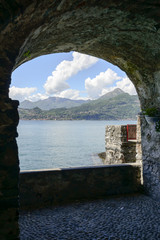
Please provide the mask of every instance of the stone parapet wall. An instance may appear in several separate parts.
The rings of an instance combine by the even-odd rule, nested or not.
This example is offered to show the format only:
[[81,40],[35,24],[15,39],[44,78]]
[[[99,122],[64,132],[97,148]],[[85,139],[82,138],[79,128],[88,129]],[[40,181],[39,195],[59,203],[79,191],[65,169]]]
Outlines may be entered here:
[[127,126],[125,125],[113,125],[111,126],[106,126],[105,142],[106,150],[106,156],[105,163],[108,164],[126,163],[131,162],[136,162],[136,142],[134,141],[127,141]]
[[141,119],[139,115],[137,118],[137,137],[136,152],[136,162],[142,163],[142,150],[141,135]]
[[59,169],[53,170],[31,171],[21,172],[20,177],[20,205],[21,209],[32,208],[37,208],[71,202],[76,200],[85,199],[95,199],[105,197],[110,195],[123,194],[133,193],[138,192],[141,188],[141,170],[140,165],[132,164],[126,164],[122,165],[117,165],[90,167],[81,168]]
[[106,158],[104,161],[105,164],[116,164],[136,162],[142,164],[142,156],[141,135],[141,119],[139,115],[137,118],[136,133],[135,131],[136,140],[129,140],[128,142],[127,129],[127,125],[118,125],[106,126],[105,139],[106,154]]

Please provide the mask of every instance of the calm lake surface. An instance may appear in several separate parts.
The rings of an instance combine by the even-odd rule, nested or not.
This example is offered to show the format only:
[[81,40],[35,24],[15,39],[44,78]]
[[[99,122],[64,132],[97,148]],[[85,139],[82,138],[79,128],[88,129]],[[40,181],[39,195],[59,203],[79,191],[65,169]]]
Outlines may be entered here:
[[47,121],[35,120],[36,121],[28,120],[21,120],[19,124],[18,129],[19,136],[17,140],[19,148],[20,168],[22,170],[48,169],[57,168],[74,167],[85,166],[102,165],[103,163],[101,159],[96,155],[99,153],[105,151],[105,125],[115,125],[136,124],[136,121],[84,121],[53,121],[45,120]]

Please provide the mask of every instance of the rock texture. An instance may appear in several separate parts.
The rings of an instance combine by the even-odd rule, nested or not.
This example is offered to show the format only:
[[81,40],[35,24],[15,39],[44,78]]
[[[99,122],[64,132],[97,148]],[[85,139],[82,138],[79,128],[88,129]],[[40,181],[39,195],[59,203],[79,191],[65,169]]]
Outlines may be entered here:
[[141,140],[142,142],[141,135],[141,120],[140,116],[137,116],[137,135],[136,133],[137,138],[136,141],[137,139],[136,144],[136,162],[138,163],[142,163],[142,147]]
[[[131,133],[132,135],[127,137],[127,125],[110,125],[106,126],[105,139],[105,144],[106,152],[105,156],[104,163],[108,164],[127,163],[138,162],[136,163],[142,164],[142,158],[141,137],[141,120],[139,115],[137,118],[137,125],[130,126],[132,127],[133,134]],[[128,141],[128,137],[132,138],[133,139],[134,137],[137,139],[133,140],[129,139],[131,140]]]
[[[18,120],[16,107],[12,101],[8,99],[8,91],[11,79],[11,72],[21,64],[38,56],[50,53],[69,51],[73,50],[92,55],[102,58],[118,66],[125,71],[135,85],[141,104],[142,108],[160,105],[160,4],[158,0],[142,0],[138,1],[128,0],[124,1],[116,0],[102,0],[98,1],[80,0],[75,1],[71,0],[52,1],[50,0],[35,0],[31,1],[27,0],[19,0],[11,1],[4,0],[0,2],[0,103],[1,114],[0,137],[1,141],[0,164],[1,165],[0,192],[3,200],[1,205],[6,213],[7,218],[0,218],[1,222],[7,221],[5,225],[10,224],[11,228],[1,230],[0,235],[0,239],[16,239],[18,235],[17,221],[12,226],[12,220],[17,218],[16,212],[14,216],[12,209],[16,209],[18,203],[17,199],[18,173],[18,157],[17,148],[15,140],[16,134],[16,127]],[[147,191],[155,197],[160,198],[159,194],[160,186],[159,176],[160,172],[160,153],[159,149],[160,139],[160,134],[156,132],[152,126],[147,125],[146,121],[142,118],[142,150],[144,166],[144,182]],[[3,206],[7,201],[8,205]]]
[[107,164],[114,164],[129,163],[136,162],[136,141],[127,141],[127,126],[125,125],[109,125],[111,126],[106,126],[105,143],[106,153],[106,157],[104,162]]
[[[4,103],[0,102],[1,107],[0,112],[0,221],[1,225],[0,229],[0,239],[12,239],[11,236],[17,236],[19,232],[18,227],[18,186],[19,170],[18,151],[16,142],[15,137],[17,136],[16,127],[18,123],[18,113],[16,109],[17,107],[17,101],[6,100]],[[1,237],[1,236],[5,236],[5,238]]]
[[155,131],[155,126],[151,124],[149,124],[145,121],[144,116],[141,116],[142,120],[142,146],[143,166],[143,182],[147,193],[156,199],[160,199],[160,155],[159,157],[160,151],[160,132]]

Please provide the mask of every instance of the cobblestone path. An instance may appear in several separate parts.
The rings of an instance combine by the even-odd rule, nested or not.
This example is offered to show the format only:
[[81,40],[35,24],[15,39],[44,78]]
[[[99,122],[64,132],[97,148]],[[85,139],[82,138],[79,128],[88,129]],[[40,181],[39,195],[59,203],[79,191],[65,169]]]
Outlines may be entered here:
[[69,205],[31,211],[25,211],[21,212],[19,221],[20,227],[20,234],[21,240],[98,240],[160,240],[160,203],[144,195],[135,195],[133,196],[119,197],[93,201],[83,202],[77,202]]

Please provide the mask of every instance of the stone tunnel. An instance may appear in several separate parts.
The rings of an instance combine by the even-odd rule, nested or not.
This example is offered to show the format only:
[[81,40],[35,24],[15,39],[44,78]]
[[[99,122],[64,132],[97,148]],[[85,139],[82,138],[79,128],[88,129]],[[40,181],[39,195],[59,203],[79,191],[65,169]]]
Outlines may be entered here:
[[[19,239],[18,214],[18,197],[19,167],[18,150],[16,141],[17,133],[17,127],[19,119],[17,109],[18,105],[18,101],[11,100],[8,95],[12,71],[25,62],[42,55],[53,53],[76,51],[98,57],[110,62],[125,71],[135,87],[140,100],[141,109],[160,106],[160,4],[158,0],[128,0],[124,1],[120,0],[76,0],[58,0],[54,1],[48,0],[16,0],[12,1],[4,0],[0,2],[0,113],[0,221],[1,225],[0,234],[0,239]],[[141,116],[142,157],[143,163],[143,180],[146,193],[156,199],[160,200],[160,133],[155,130],[154,126],[148,124],[142,114]]]

